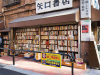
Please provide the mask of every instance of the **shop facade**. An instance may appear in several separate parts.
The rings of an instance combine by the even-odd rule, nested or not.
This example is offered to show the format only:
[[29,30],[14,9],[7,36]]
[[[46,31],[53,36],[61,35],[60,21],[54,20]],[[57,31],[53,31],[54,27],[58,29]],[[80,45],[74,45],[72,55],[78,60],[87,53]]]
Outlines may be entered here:
[[[14,49],[21,50],[25,50],[26,48],[30,50],[31,48],[34,51],[51,52],[56,52],[56,51],[60,53],[67,53],[71,55],[72,51],[75,55],[77,54],[77,57],[80,57],[80,54],[78,49],[79,44],[78,39],[79,36],[78,35],[79,29],[80,31],[78,23],[79,19],[79,8],[74,8],[76,9],[65,10],[63,11],[50,13],[37,15],[33,16],[26,17],[17,19],[11,22],[10,22],[8,26],[11,28],[13,27],[14,28],[15,36],[14,34],[15,38],[15,46],[16,48]],[[51,16],[52,17],[49,17],[47,16]],[[53,14],[55,16],[52,16]],[[70,19],[68,18],[69,16],[70,18]],[[66,13],[63,12],[68,12]],[[70,14],[68,13],[71,12]],[[40,16],[43,15],[42,17]],[[24,22],[23,20],[24,18]],[[26,27],[27,25],[27,29]],[[74,57],[76,58],[76,56]],[[61,15],[58,15],[59,14]]]

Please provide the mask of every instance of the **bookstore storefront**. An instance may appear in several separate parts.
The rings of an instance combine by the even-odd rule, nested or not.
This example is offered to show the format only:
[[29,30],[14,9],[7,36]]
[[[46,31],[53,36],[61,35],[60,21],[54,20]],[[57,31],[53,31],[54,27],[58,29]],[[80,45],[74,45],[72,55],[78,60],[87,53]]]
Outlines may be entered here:
[[[15,43],[14,41],[15,49],[18,50],[31,50],[35,51],[50,52],[57,53],[61,52],[71,54],[73,51],[75,55],[75,57],[80,57],[79,40],[80,38],[78,33],[80,30],[78,26],[79,18],[79,8],[74,8],[76,9],[65,10],[63,11],[50,13],[37,15],[33,16],[30,16],[22,18],[15,19],[14,21],[10,22],[8,26],[11,28],[13,28],[15,36],[14,39],[15,37]],[[22,53],[21,51],[20,53]],[[30,54],[32,54],[31,52]],[[25,57],[25,54],[24,55]],[[31,55],[30,56],[31,58]]]
[[[9,38],[10,34],[9,36],[10,29],[9,28],[5,29],[4,22],[5,21],[0,21],[0,38],[2,39],[1,42],[2,42],[0,46],[1,47],[6,48],[10,48],[10,47],[9,44],[10,46],[9,42]],[[1,50],[1,54],[4,55],[9,55],[9,51],[5,49],[3,50]]]

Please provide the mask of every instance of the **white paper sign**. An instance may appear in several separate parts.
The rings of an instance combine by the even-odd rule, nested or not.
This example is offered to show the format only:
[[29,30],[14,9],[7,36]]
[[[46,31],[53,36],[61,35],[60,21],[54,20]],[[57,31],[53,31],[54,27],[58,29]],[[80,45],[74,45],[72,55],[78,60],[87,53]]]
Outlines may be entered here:
[[91,31],[91,20],[81,20],[81,41],[90,41]]
[[70,8],[73,6],[73,1],[71,0],[36,0],[36,13],[41,13],[51,11],[57,10],[61,9]]
[[91,18],[91,0],[80,0],[80,6],[81,18]]

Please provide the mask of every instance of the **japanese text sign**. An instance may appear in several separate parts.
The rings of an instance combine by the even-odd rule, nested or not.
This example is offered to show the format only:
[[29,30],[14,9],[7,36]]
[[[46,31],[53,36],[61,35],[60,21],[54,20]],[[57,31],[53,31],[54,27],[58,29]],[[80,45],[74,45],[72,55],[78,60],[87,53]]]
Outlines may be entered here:
[[41,56],[42,54],[41,60],[41,62],[44,66],[45,65],[56,67],[61,68],[61,55],[59,54],[46,53],[42,53]]
[[80,0],[80,4],[82,4],[80,6],[81,18],[91,18],[91,2],[90,1],[92,0]]
[[73,3],[72,4],[72,0],[36,0],[36,13],[41,13],[50,11],[57,10],[61,9],[68,8],[72,7]]

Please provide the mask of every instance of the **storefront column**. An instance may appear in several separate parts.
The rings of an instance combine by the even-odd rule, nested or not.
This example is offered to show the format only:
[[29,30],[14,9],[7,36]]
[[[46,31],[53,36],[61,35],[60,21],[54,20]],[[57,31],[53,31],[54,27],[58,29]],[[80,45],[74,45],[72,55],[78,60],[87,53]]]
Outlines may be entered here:
[[11,34],[10,39],[10,47],[13,46],[14,46],[13,43],[13,27],[10,32],[10,36]]
[[98,42],[97,39],[98,35],[97,34],[97,22],[95,22],[95,29],[94,27],[95,32],[94,30],[95,41]]
[[80,47],[81,43],[80,40],[81,36],[80,38],[81,33],[80,35],[81,27],[82,26],[78,25],[78,58],[82,57],[81,56],[81,51]]

